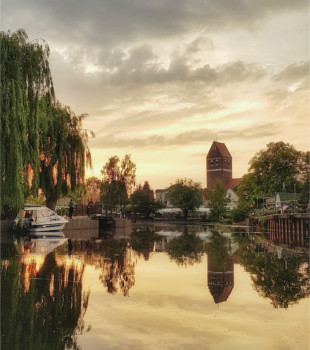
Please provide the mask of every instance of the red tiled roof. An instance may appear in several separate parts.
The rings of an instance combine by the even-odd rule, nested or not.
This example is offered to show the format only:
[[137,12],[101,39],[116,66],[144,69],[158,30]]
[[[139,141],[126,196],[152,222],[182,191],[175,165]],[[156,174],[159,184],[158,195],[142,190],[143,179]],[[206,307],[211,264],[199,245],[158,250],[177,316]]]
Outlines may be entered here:
[[211,147],[212,150],[213,145],[217,145],[216,146],[222,155],[223,157],[227,157],[231,158],[230,152],[228,150],[225,144],[223,143],[219,143],[221,142],[214,141]]
[[231,188],[238,185],[242,178],[232,178],[228,184],[228,188]]
[[216,304],[227,301],[229,296],[231,293],[233,289],[234,285],[232,284],[233,285],[223,286],[213,286],[210,288],[210,292]]

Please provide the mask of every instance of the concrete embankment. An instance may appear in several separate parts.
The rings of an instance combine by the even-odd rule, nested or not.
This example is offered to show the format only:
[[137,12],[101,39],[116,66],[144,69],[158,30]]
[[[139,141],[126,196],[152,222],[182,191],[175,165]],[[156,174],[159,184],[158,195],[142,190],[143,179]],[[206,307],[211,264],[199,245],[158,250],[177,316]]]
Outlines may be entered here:
[[63,230],[63,232],[66,238],[77,239],[87,239],[90,237],[98,237],[99,233],[99,222],[96,220],[92,220],[90,219],[92,218],[83,216],[84,217],[73,217],[65,226]]
[[113,233],[115,231],[120,232],[124,231],[124,233],[129,234],[131,233],[132,225],[131,220],[129,220],[118,218],[111,218],[108,222],[101,217],[92,218],[85,216],[76,216],[71,219],[64,227],[63,232],[66,238],[77,239],[81,239],[98,238],[100,233],[105,232],[109,232]]

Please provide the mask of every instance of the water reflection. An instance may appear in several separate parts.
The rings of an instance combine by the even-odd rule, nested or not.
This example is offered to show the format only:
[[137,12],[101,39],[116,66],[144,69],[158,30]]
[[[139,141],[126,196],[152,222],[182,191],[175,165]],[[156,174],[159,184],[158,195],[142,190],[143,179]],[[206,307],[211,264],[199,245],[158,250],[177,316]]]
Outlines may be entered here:
[[[88,306],[89,292],[84,292],[82,286],[84,266],[77,267],[73,264],[63,263],[65,259],[58,259],[58,255],[55,250],[44,255],[30,252],[32,245],[34,250],[36,241],[26,242],[20,242],[14,252],[13,244],[5,246],[2,257],[1,274],[1,349],[46,349],[50,350],[59,349],[77,349],[77,343],[76,339],[77,333],[85,332],[83,318]],[[45,248],[52,243],[46,242]],[[44,246],[43,242],[40,242],[40,248]]]
[[[162,313],[176,305],[176,312],[194,312],[188,319],[194,322],[197,317],[202,320],[215,308],[214,304],[226,305],[230,311],[233,306],[236,315],[240,306],[236,301],[238,294],[252,303],[243,307],[253,309],[252,300],[256,306],[267,305],[268,313],[274,308],[285,309],[296,304],[309,295],[309,271],[308,254],[297,249],[290,249],[275,243],[260,235],[250,234],[244,231],[226,227],[215,230],[209,227],[161,225],[137,225],[129,235],[108,236],[104,239],[74,239],[61,241],[53,240],[33,240],[8,244],[2,247],[1,285],[2,299],[1,327],[2,331],[2,349],[80,349],[79,334],[89,335],[91,321],[84,322],[90,302],[90,292],[84,288],[85,279],[91,279],[98,296],[93,305],[94,310],[104,305],[106,311],[114,304],[121,305],[128,311],[132,307],[135,316],[142,309],[142,313],[153,305],[157,306],[147,314],[149,318],[158,310],[162,320]],[[115,310],[111,308],[114,323],[122,322],[124,315],[115,315],[120,309],[119,305]],[[111,320],[103,312],[98,321],[108,325]],[[247,295],[242,293],[240,281],[246,281]],[[233,321],[234,313],[227,312],[224,316]],[[269,299],[273,306],[268,303],[260,303],[264,299]],[[156,286],[156,296],[152,295],[154,286]],[[124,297],[130,297],[130,303]],[[83,349],[88,349],[84,342]],[[149,322],[146,315],[144,321]],[[250,287],[251,282],[255,290]]]
[[183,232],[179,237],[175,237],[167,243],[166,250],[167,248],[167,252],[173,261],[174,260],[178,265],[187,266],[193,265],[201,262],[204,251],[203,240],[194,233],[188,233],[188,227],[185,226]]
[[93,266],[100,271],[99,276],[99,280],[106,289],[109,294],[115,294],[120,290],[124,296],[129,296],[129,292],[135,283],[135,260],[133,256],[133,253],[128,241],[124,239],[109,239],[105,240],[72,241],[73,253],[83,258],[84,262],[88,265]]
[[232,241],[230,238],[220,235],[218,231],[214,231],[207,246],[208,266],[208,287],[213,298],[216,304],[227,301],[227,300],[233,289],[234,285],[234,262],[232,256],[234,251],[232,248]]
[[288,306],[295,304],[301,299],[309,296],[309,270],[308,255],[303,253],[303,251],[296,251],[274,245],[270,242],[256,236],[236,236],[235,238],[239,244],[238,257],[240,262],[250,274],[256,291],[262,296],[271,300],[272,305],[276,308],[288,308]]
[[139,258],[142,255],[145,261],[148,261],[150,257],[150,253],[154,251],[156,251],[156,243],[160,245],[160,244],[163,240],[162,236],[159,235],[153,231],[148,227],[145,227],[142,231],[139,229],[134,229],[131,235],[130,240],[130,246],[137,254]]

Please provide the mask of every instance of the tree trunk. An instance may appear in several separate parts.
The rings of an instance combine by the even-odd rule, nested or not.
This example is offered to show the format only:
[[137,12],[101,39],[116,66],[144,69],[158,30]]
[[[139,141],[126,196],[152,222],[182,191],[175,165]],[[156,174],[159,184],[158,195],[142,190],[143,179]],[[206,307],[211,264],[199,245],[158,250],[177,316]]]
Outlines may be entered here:
[[57,196],[49,195],[51,196],[46,196],[46,207],[47,207],[52,210],[55,211],[57,200],[58,199]]
[[184,216],[184,220],[187,221],[188,215],[188,209],[183,209]]

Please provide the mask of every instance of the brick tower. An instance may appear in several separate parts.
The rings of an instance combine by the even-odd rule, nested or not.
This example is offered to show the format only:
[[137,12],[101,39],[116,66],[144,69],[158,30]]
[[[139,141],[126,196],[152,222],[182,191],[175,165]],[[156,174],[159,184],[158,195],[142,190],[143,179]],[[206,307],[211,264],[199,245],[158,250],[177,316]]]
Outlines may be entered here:
[[207,188],[210,189],[214,184],[216,180],[221,180],[227,189],[232,181],[232,158],[225,144],[220,142],[214,141],[207,155],[206,159],[207,181]]

